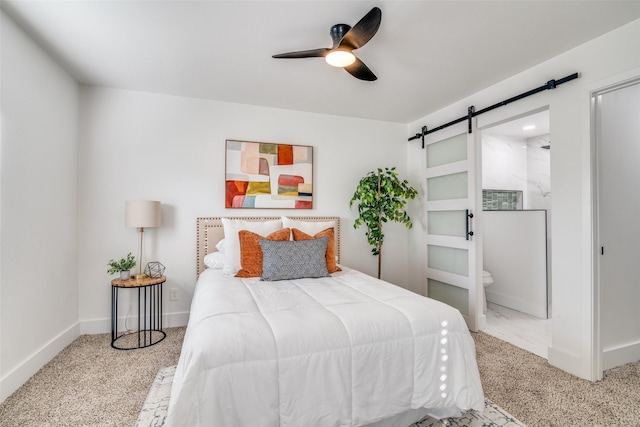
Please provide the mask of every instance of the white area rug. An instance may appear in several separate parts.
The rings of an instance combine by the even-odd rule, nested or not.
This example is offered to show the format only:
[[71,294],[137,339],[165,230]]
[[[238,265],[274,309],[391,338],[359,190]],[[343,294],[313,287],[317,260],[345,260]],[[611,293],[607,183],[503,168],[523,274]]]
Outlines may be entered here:
[[[437,420],[428,417],[408,427],[442,427],[446,426],[465,427],[527,427],[501,408],[486,399],[483,414],[478,414],[471,412],[465,413],[462,417]],[[172,366],[161,369],[155,379],[136,423],[136,427],[162,427],[166,418],[173,378],[176,367]]]
[[138,418],[136,423],[136,427],[159,427],[163,426],[167,413],[170,397],[171,388],[176,366],[166,367],[161,369],[155,378]]
[[485,398],[485,408],[482,414],[477,414],[473,412],[464,413],[461,417],[438,420],[427,417],[417,423],[413,424],[408,427],[441,427],[445,426],[466,427],[526,427],[524,424],[489,400]]

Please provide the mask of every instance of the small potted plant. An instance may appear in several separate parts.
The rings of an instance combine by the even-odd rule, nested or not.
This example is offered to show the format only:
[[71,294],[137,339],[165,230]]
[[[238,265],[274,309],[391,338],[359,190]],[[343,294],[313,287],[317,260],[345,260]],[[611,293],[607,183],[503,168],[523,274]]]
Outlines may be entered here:
[[126,257],[127,258],[123,258],[118,261],[111,259],[108,263],[109,270],[108,268],[107,274],[111,274],[120,273],[120,280],[128,280],[130,277],[130,270],[136,265],[136,261],[134,257],[130,251]]

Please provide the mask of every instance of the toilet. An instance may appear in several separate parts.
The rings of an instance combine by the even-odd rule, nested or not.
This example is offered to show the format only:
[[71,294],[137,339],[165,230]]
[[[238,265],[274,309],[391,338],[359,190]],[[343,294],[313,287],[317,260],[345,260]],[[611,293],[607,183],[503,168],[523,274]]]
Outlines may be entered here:
[[484,289],[494,283],[493,277],[492,277],[491,273],[485,270],[483,270],[483,304],[484,302],[483,309],[485,313],[487,309],[486,290]]

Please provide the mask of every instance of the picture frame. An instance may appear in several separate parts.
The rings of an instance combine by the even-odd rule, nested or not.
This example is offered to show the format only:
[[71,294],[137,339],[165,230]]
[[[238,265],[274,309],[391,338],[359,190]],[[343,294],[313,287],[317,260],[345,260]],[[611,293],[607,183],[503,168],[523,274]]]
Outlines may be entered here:
[[225,208],[250,209],[313,209],[313,146],[235,140],[229,139],[225,141]]

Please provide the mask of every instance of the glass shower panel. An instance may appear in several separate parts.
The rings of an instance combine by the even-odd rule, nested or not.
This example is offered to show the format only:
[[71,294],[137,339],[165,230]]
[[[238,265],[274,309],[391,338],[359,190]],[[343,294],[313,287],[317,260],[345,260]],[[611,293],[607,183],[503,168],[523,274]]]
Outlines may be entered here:
[[466,211],[444,210],[446,211],[427,211],[427,231],[429,234],[449,236],[462,237],[466,237]]
[[431,245],[427,245],[428,255],[428,267],[430,268],[463,276],[468,276],[469,269],[468,266],[468,250],[459,248]]
[[464,199],[468,197],[468,186],[467,171],[452,174],[433,177],[427,179],[427,201],[445,200]]
[[463,133],[444,140],[427,145],[426,149],[427,161],[427,168],[429,168],[467,159],[467,135]]
[[441,301],[456,308],[464,315],[468,315],[468,290],[451,285],[432,279],[428,279],[428,297]]

